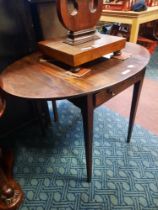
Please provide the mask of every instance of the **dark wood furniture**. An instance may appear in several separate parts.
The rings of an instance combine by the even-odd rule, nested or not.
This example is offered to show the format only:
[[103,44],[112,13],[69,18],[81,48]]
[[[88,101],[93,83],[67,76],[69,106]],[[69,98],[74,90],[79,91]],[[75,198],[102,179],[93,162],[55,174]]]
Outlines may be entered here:
[[59,0],[56,2],[58,15],[61,22],[66,29],[68,29],[68,34],[65,42],[73,45],[77,45],[81,43],[84,43],[91,40],[97,39],[97,36],[95,35],[96,29],[96,25],[100,17],[102,9],[103,2],[101,0],[81,1],[68,2],[67,0]]
[[126,39],[121,37],[108,35],[104,35],[99,33],[96,33],[98,38],[94,43],[94,39],[85,43],[80,44],[76,46],[72,46],[64,42],[64,39],[50,40],[45,40],[38,43],[39,48],[42,53],[48,57],[58,60],[61,62],[71,66],[72,68],[75,67],[79,67],[83,64],[90,61],[97,59],[106,54],[119,51],[123,48],[124,48],[126,43]]
[[22,98],[38,100],[42,100],[51,99],[55,100],[64,99],[68,99],[80,108],[82,113],[84,129],[85,149],[86,154],[87,176],[89,182],[92,176],[92,152],[93,130],[93,115],[94,109],[110,99],[133,84],[134,85],[133,96],[130,115],[127,142],[129,142],[131,137],[135,116],[143,81],[146,65],[148,64],[150,57],[149,52],[144,47],[131,43],[127,43],[125,48],[123,51],[131,54],[130,58],[123,61],[114,58],[110,59],[103,57],[92,62],[83,65],[86,68],[92,69],[89,73],[82,77],[75,77],[63,68],[50,63],[40,62],[41,54],[37,52],[18,61],[8,67],[2,74],[2,89],[7,93]]
[[[51,40],[53,39],[40,41],[38,44],[40,51],[46,56],[57,60],[63,63],[67,64],[71,66],[70,70],[74,72],[79,71],[81,65],[94,60],[106,54],[114,52],[116,54],[120,53],[121,49],[125,47],[126,39],[122,37],[111,36],[109,35],[104,35],[97,33],[96,29],[96,25],[101,15],[103,2],[101,0],[85,1],[76,1],[69,3],[65,0],[59,0],[56,2],[59,19],[65,28],[68,30],[66,38]],[[83,10],[85,11],[83,14]]]
[[[15,182],[12,175],[13,159],[13,155],[12,150],[8,149],[9,148],[0,147],[0,210],[16,210],[19,206],[21,203],[23,198],[23,194],[20,187],[18,183]],[[6,105],[6,103],[4,99],[3,99],[0,94],[0,118],[4,112]]]

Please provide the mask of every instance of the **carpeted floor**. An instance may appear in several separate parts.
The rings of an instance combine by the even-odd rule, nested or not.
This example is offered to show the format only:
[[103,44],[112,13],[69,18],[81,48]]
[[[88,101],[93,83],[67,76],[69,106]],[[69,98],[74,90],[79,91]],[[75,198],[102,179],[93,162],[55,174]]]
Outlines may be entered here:
[[14,176],[21,185],[25,194],[25,198],[20,210],[116,210],[158,210],[158,137],[139,126],[135,126],[130,144],[126,144],[127,127],[128,123],[126,119],[121,117],[120,115],[102,107],[95,110],[94,135],[93,170],[93,178],[91,183],[86,182],[85,158],[83,137],[82,120],[80,110],[65,100],[58,103],[59,119],[58,123],[53,123],[49,129],[46,137],[42,138],[38,127],[29,128],[15,136],[16,142],[16,157],[14,171]]

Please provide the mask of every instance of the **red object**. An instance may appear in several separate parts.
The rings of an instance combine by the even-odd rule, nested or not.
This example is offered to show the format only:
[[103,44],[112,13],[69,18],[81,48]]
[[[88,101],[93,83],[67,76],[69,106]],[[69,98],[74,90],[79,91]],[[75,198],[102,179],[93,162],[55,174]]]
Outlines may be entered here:
[[109,3],[104,2],[103,7],[103,9],[108,10],[119,10],[117,11],[121,10],[119,11],[124,10],[130,10],[130,5],[131,7],[130,2],[130,0],[123,0],[125,1],[122,0],[118,1],[116,4],[115,1],[112,1]]
[[158,6],[158,0],[146,0],[147,4],[147,6]]
[[[106,10],[115,10],[119,11],[124,10],[128,11],[131,10],[132,5],[136,3],[138,1],[134,0],[120,0],[119,2],[118,0],[116,4],[115,1],[112,1],[108,3],[107,4],[105,0],[103,4],[103,9]],[[158,6],[158,0],[145,0],[147,6],[151,7],[152,6]]]
[[155,50],[156,46],[157,48],[158,42],[156,41],[154,41],[150,39],[140,36],[139,35],[137,43],[142,45],[148,49],[151,54],[153,54]]

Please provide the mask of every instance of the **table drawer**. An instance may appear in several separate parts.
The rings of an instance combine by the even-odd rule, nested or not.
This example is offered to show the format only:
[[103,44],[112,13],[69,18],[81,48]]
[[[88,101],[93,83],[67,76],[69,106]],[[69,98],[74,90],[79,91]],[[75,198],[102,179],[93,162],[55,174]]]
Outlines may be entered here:
[[142,74],[135,75],[135,76],[124,81],[115,85],[105,89],[99,92],[94,95],[94,106],[96,107],[107,101],[124,90],[130,86],[134,84],[138,81],[139,81],[143,78],[144,74],[140,73]]

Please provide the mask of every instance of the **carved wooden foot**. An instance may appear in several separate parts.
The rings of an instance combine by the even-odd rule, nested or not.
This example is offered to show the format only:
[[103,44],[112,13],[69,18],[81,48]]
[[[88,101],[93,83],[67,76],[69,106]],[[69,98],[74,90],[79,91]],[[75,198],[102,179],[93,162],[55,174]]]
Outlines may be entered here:
[[13,154],[11,150],[3,150],[3,152],[1,152],[1,158],[0,156],[1,161],[0,168],[0,210],[16,210],[19,206],[21,203],[23,199],[23,193],[21,189],[19,184],[12,178],[12,174],[13,158]]
[[[19,184],[15,182],[12,175],[13,167],[13,153],[11,149],[6,149],[0,147],[0,210],[15,210],[18,208],[22,201],[23,197],[23,193],[21,189]],[[4,99],[3,99],[0,94],[0,118],[4,112],[6,105],[6,103]],[[0,82],[0,87],[1,85],[1,80]]]
[[6,176],[5,175],[2,170],[1,168],[0,171],[0,203],[0,210],[16,210],[19,206],[20,205],[23,198],[23,194],[19,185],[13,179],[7,180]]

